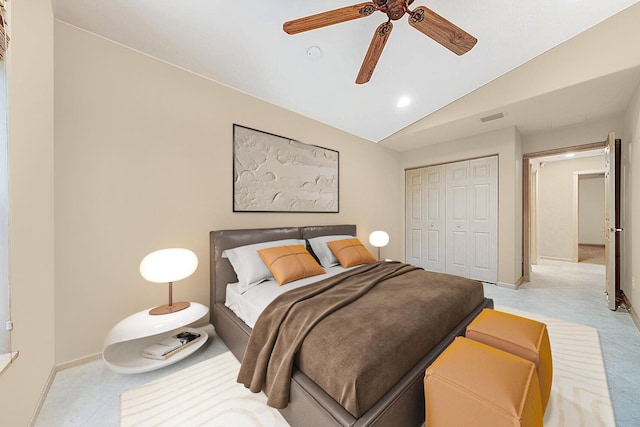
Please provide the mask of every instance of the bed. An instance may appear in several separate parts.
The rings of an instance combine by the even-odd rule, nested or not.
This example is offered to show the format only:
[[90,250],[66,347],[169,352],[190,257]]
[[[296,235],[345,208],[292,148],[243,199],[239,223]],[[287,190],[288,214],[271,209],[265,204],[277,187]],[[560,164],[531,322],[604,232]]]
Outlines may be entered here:
[[[493,301],[481,296],[477,304],[474,304],[455,326],[445,333],[444,337],[420,358],[414,365],[377,400],[360,413],[354,414],[354,410],[348,410],[322,388],[295,366],[291,375],[288,407],[279,410],[292,426],[420,426],[424,421],[424,406],[423,383],[424,373],[427,367],[448,345],[458,335],[462,335],[466,326],[484,308],[493,306]],[[321,236],[344,235],[356,236],[356,225],[331,225],[329,226],[285,227],[279,228],[211,231],[210,235],[211,255],[211,306],[213,317],[212,322],[218,335],[239,361],[243,359],[252,329],[229,308],[225,304],[227,297],[227,286],[238,281],[236,274],[230,262],[222,253],[226,250],[256,243],[296,239],[307,240]]]

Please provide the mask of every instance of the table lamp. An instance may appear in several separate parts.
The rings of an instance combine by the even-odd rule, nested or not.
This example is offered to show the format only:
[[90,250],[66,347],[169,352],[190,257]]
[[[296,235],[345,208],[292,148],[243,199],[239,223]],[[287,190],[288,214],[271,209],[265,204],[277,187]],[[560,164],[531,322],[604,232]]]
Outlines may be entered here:
[[181,302],[173,303],[172,290],[173,282],[186,278],[195,272],[198,265],[198,260],[196,254],[188,249],[176,248],[169,248],[155,251],[144,257],[140,264],[140,273],[146,280],[156,283],[169,283],[169,304],[156,307],[150,310],[148,314],[155,315],[161,315],[176,312],[188,308],[191,304],[188,302]]
[[389,236],[387,232],[383,231],[373,231],[369,237],[369,241],[371,245],[378,248],[378,255],[377,259],[380,260],[380,247],[383,247],[387,245],[389,241]]

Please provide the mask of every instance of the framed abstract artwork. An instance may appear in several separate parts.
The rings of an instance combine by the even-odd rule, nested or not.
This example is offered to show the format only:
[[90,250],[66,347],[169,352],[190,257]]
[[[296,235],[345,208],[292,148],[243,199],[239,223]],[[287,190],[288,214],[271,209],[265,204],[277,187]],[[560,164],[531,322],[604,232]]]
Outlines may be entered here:
[[334,150],[304,143],[295,140],[234,124],[233,129],[233,212],[318,212],[335,213],[339,212],[339,152]]

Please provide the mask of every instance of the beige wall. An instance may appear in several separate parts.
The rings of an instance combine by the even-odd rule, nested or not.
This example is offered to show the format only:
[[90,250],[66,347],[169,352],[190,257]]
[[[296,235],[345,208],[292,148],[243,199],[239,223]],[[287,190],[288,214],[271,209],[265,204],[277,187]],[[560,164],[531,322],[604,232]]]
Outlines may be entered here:
[[[368,233],[379,228],[387,230],[392,238],[383,255],[399,259],[403,238],[397,207],[402,201],[396,178],[400,163],[398,153],[290,112],[59,22],[55,24],[55,112],[56,134],[55,160],[56,270],[56,362],[64,362],[101,351],[103,339],[112,326],[127,315],[166,302],[167,286],[148,283],[137,273],[141,257],[156,249],[174,246],[192,248],[201,262],[196,274],[174,285],[174,299],[209,303],[208,232],[215,229],[346,223],[357,223],[359,237],[368,245]],[[232,123],[239,124],[340,151],[340,214],[261,214],[232,212]]]
[[605,245],[604,223],[605,221],[605,184],[604,175],[588,176],[580,177],[578,183],[578,244]]
[[[622,172],[623,193],[622,204],[622,226],[624,230],[622,234],[622,282],[621,287],[633,305],[640,305],[640,223],[638,217],[640,209],[640,86],[635,93],[624,117],[624,131],[622,139],[622,161],[623,165]],[[640,320],[637,309],[634,307],[633,315],[640,329]]]
[[[501,130],[402,153],[401,158],[402,176],[399,178],[404,189],[404,170],[414,168],[498,154],[499,158],[499,215],[498,238],[498,281],[504,284],[513,285],[521,278],[522,248],[520,233],[513,234],[515,230],[521,230],[522,225],[521,172],[521,157],[520,136],[515,127]],[[404,199],[402,200],[400,216],[404,219]]]
[[570,147],[605,141],[610,131],[621,131],[623,128],[622,117],[615,117],[597,121],[582,125],[572,126],[524,136],[522,141],[523,153],[530,154],[553,149]]
[[[537,244],[539,258],[555,259],[567,261],[577,261],[578,228],[577,219],[577,207],[574,203],[574,176],[574,172],[585,171],[604,171],[604,156],[548,162],[538,170],[537,228],[539,238]],[[604,201],[601,199],[601,206],[604,210]]]
[[53,75],[53,20],[50,0],[10,1],[11,44],[8,65],[10,172],[10,262],[11,310],[15,328],[12,333],[12,348],[21,354],[0,378],[0,399],[2,410],[2,426],[27,426],[54,365],[54,252],[53,152],[54,130],[53,108],[54,98]]

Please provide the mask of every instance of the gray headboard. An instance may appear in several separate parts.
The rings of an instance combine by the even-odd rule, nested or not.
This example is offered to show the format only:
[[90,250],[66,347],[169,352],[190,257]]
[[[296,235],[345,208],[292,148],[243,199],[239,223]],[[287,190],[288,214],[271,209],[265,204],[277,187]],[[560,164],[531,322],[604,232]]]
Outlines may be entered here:
[[236,274],[228,260],[222,257],[222,252],[227,249],[245,245],[269,241],[288,239],[309,239],[315,237],[327,235],[356,235],[356,225],[328,225],[322,226],[288,227],[256,229],[222,230],[210,232],[210,265],[211,271],[210,275],[211,295],[210,309],[213,310],[216,303],[225,303],[226,285],[237,281]]

